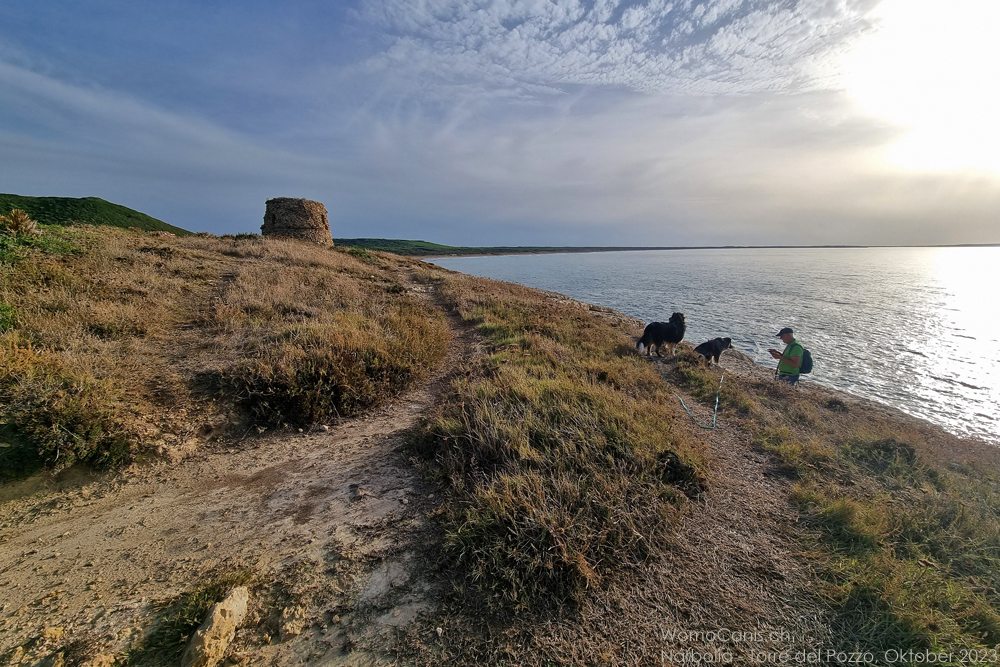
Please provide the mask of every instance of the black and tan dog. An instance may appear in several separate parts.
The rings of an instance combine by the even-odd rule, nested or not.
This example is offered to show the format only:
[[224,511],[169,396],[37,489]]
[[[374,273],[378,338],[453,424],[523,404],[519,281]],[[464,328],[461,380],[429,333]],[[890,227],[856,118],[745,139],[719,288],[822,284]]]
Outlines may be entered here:
[[671,357],[675,352],[675,346],[682,341],[686,330],[685,317],[683,313],[674,312],[667,323],[661,322],[652,322],[646,326],[643,335],[635,345],[640,354],[644,353],[649,354],[655,345],[657,356],[663,356],[659,353],[662,346],[666,345]]
[[698,345],[694,350],[695,354],[701,355],[704,359],[704,364],[709,365],[713,359],[717,365],[720,357],[723,351],[732,347],[730,338],[716,338]]

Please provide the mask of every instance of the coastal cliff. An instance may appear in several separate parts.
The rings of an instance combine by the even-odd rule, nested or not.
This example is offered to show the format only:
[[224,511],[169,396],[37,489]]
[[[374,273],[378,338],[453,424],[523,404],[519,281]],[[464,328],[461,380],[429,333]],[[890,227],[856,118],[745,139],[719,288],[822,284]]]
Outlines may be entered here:
[[[672,664],[707,657],[734,664],[795,662],[818,651],[871,652],[870,663],[891,662],[891,651],[969,652],[1000,643],[1000,505],[997,449],[953,436],[891,409],[817,386],[786,387],[738,351],[725,351],[719,367],[704,367],[687,344],[671,359],[642,358],[633,347],[643,323],[618,313],[547,292],[469,276],[397,255],[254,236],[169,238],[110,228],[44,226],[37,239],[4,238],[0,290],[3,433],[0,497],[0,657],[10,664],[178,664],[193,632],[231,588],[246,586],[249,607],[223,654],[228,664]],[[718,391],[718,426],[710,425]]]

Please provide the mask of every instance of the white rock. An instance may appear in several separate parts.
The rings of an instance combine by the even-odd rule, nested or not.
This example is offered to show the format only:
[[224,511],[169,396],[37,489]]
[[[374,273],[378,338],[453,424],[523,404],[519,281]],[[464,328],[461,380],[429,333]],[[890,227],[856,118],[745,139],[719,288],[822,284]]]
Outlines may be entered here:
[[182,658],[182,667],[212,667],[222,660],[236,630],[246,614],[249,600],[249,593],[246,587],[240,586],[231,590],[222,601],[213,606],[204,622],[193,636]]
[[282,641],[292,637],[298,636],[304,630],[306,623],[306,617],[305,610],[300,607],[289,607],[282,611],[280,633]]

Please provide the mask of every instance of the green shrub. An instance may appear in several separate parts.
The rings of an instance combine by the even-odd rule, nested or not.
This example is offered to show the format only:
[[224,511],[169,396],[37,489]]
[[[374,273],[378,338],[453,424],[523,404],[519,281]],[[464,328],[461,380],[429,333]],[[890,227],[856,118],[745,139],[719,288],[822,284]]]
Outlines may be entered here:
[[0,303],[0,333],[6,332],[14,328],[17,323],[17,309],[14,307],[6,304]]
[[130,460],[136,444],[136,437],[125,428],[116,408],[107,399],[111,392],[100,381],[66,371],[50,354],[37,350],[8,333],[0,339],[0,392],[5,408],[5,420],[36,449],[38,455],[52,468],[60,469],[81,461],[97,467],[114,467]]

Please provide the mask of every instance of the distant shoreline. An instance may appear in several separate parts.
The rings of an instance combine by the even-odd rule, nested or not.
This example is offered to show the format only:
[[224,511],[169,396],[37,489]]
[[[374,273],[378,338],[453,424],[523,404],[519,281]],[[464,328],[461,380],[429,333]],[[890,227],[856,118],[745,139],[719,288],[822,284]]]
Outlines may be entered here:
[[658,250],[717,250],[740,249],[850,249],[895,248],[957,248],[1000,247],[999,244],[965,244],[943,245],[891,245],[883,246],[861,245],[785,246],[702,246],[680,247],[656,247],[576,249],[536,251],[521,251],[486,253],[458,253],[439,255],[408,255],[422,260],[429,259],[444,259],[462,257],[495,257],[521,255],[530,255],[613,252],[649,251]]
[[735,245],[713,246],[510,246],[450,246],[422,241],[408,240],[359,238],[355,239],[333,239],[335,244],[362,248],[368,250],[386,251],[401,255],[426,259],[444,259],[454,257],[472,257],[554,254],[674,250],[779,249],[856,249],[879,248],[937,248],[960,247],[1000,247],[1000,243],[967,244],[891,245],[861,245],[839,244],[807,245]]
[[578,254],[608,252],[658,251],[728,249],[756,249],[779,248],[863,248],[871,246],[677,246],[675,247],[606,247],[554,248],[550,250],[510,250],[500,247],[497,252],[482,252],[454,253],[435,255],[410,255],[424,259],[431,259],[461,257],[479,257],[525,255],[562,254]]

